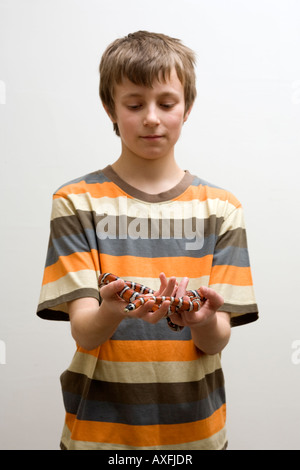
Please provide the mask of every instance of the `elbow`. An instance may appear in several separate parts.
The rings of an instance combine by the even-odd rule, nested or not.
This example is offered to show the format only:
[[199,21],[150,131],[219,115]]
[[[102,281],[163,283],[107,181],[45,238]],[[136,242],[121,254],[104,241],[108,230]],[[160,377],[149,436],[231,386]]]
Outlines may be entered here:
[[101,345],[102,344],[98,341],[92,340],[81,333],[82,332],[77,331],[76,327],[72,326],[71,328],[71,332],[72,336],[78,347],[88,351],[91,351],[95,349]]

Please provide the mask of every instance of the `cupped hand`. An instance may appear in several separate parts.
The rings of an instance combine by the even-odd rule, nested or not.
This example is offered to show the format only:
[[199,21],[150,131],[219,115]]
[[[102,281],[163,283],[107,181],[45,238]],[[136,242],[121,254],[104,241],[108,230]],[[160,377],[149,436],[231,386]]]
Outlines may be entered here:
[[[178,325],[183,326],[187,326],[191,327],[198,326],[203,326],[207,324],[214,319],[216,313],[224,303],[224,298],[212,289],[204,286],[200,287],[200,293],[205,299],[202,305],[199,310],[195,312],[183,311],[179,313],[175,313],[170,316],[172,322]],[[176,292],[176,297],[182,297],[188,299],[188,295],[187,297],[186,294],[189,278],[184,277],[178,285]]]
[[[118,294],[125,286],[125,282],[120,278],[115,281],[113,281],[101,287],[100,294],[102,299],[101,308],[105,309],[105,311],[110,311],[115,315],[119,315],[124,317],[129,316],[133,318],[140,318],[149,323],[156,323],[168,314],[168,309],[171,301],[164,301],[156,311],[152,311],[155,302],[151,299],[151,295],[149,295],[149,300],[137,308],[129,312],[125,312],[125,308],[128,302],[122,299]],[[174,277],[167,279],[164,273],[161,273],[159,277],[160,281],[160,289],[152,295],[159,296],[171,296],[175,293],[177,286],[176,278]]]

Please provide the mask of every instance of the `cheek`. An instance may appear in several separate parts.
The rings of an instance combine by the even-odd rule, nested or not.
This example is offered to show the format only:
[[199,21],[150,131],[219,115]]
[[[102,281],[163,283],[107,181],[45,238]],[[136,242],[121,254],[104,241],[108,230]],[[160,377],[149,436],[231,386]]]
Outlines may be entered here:
[[180,126],[183,124],[185,116],[185,113],[184,106],[178,106],[178,108],[168,115],[171,124],[175,127],[176,126]]
[[115,118],[116,122],[117,123],[120,130],[125,130],[125,131],[133,127],[134,125],[132,117],[129,113],[126,113],[126,111],[121,111],[117,110],[115,114]]
[[169,122],[169,129],[174,131],[175,132],[180,132],[184,122],[184,117],[182,113],[178,113],[170,117]]
[[136,131],[136,127],[137,127],[135,119],[131,118],[133,117],[127,116],[129,117],[119,120],[118,121],[118,126],[120,130],[121,134],[122,134],[128,138],[129,137]]

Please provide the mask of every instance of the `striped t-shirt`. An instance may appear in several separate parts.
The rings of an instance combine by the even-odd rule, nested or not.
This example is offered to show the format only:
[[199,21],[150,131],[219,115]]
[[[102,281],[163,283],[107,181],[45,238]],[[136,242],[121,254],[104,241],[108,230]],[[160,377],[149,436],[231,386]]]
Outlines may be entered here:
[[[259,318],[253,290],[242,207],[238,200],[229,192],[214,186],[187,172],[179,184],[170,190],[157,195],[149,195],[125,183],[109,165],[103,170],[88,174],[61,187],[54,193],[51,221],[51,230],[43,281],[37,314],[43,319],[68,320],[67,302],[82,297],[94,297],[100,301],[98,279],[100,273],[110,272],[124,279],[137,282],[158,291],[160,272],[177,278],[190,277],[188,289],[198,289],[201,285],[211,287],[224,297],[224,305],[219,309],[230,313],[232,326],[248,323]],[[125,318],[108,341],[90,352],[78,346],[70,366],[61,377],[66,416],[60,447],[68,449],[108,449],[112,450],[149,449],[169,450],[220,449],[226,447],[226,406],[223,375],[219,355],[205,355],[194,344],[188,327],[177,333],[171,330],[164,318],[154,326],[142,320]]]

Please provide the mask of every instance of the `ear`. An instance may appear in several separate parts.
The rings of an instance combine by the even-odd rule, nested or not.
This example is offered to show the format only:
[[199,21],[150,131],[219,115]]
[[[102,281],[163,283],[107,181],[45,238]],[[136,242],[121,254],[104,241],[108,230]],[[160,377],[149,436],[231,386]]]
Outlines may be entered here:
[[190,114],[192,110],[193,106],[192,104],[190,107],[186,112],[184,116],[184,118],[183,122],[185,123],[187,121]]
[[116,119],[110,111],[107,105],[105,105],[102,101],[102,104],[108,116],[113,123],[116,123],[117,122]]

